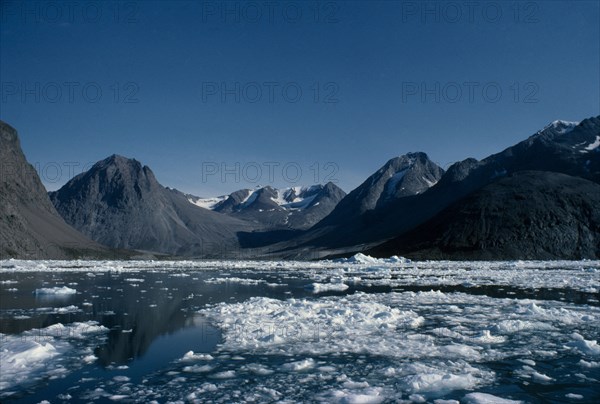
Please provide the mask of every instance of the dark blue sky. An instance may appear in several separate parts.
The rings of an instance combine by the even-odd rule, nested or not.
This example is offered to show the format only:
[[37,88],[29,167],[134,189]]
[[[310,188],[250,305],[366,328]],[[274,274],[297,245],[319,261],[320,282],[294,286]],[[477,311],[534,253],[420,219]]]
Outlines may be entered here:
[[438,2],[434,1],[226,2],[143,1],[139,2],[29,2],[2,1],[0,63],[2,87],[1,118],[18,129],[27,159],[38,166],[46,187],[54,190],[87,165],[115,153],[135,158],[151,167],[162,184],[206,197],[260,184],[279,186],[306,185],[333,179],[348,192],[393,156],[422,150],[443,167],[467,157],[481,158],[520,141],[555,119],[578,120],[600,113],[600,4],[596,1],[548,1]]

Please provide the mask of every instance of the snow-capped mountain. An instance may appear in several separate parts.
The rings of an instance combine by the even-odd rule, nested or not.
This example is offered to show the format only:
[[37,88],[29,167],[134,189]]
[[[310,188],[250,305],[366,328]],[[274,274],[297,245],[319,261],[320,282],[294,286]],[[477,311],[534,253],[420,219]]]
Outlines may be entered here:
[[420,194],[432,187],[438,182],[444,173],[443,169],[429,159],[426,153],[416,152],[397,157],[391,159],[358,187],[347,195],[337,206],[331,214],[318,225],[327,225],[338,222],[349,222],[366,212],[383,208],[399,199]]
[[[333,254],[361,251],[365,248],[392,238],[400,240],[400,236],[425,223],[454,203],[458,203],[471,194],[489,185],[524,171],[533,171],[559,173],[600,183],[600,117],[591,117],[579,123],[555,121],[521,142],[500,152],[481,160],[469,158],[452,165],[435,185],[422,192],[381,203],[387,183],[397,173],[389,169],[389,163],[377,172],[340,202],[334,211],[295,243],[308,250],[323,250]],[[552,178],[533,179],[523,176],[507,182],[523,180],[554,193],[556,189]],[[559,223],[561,219],[559,210],[550,214]],[[392,254],[404,254],[403,249],[385,250]],[[563,183],[570,188],[573,182],[557,179],[555,183]],[[446,219],[435,223],[459,223],[462,221]],[[501,187],[491,187],[492,192],[500,192]],[[477,237],[472,237],[469,242],[478,243]],[[475,203],[472,205],[483,209],[483,204]],[[558,243],[552,251],[557,252],[560,247]],[[578,185],[573,185],[574,189],[584,189]],[[513,214],[507,210],[506,214],[508,218]],[[481,212],[481,221],[487,216]],[[498,199],[503,200],[504,196],[499,194]],[[514,205],[506,202],[507,208]],[[484,222],[477,224],[483,226],[488,225]],[[582,230],[583,234],[588,234],[588,230]],[[578,211],[573,207],[570,212]]]
[[195,205],[217,212],[241,218],[265,225],[270,228],[307,229],[329,214],[337,204],[345,195],[344,191],[330,182],[326,184],[321,184],[305,187],[300,186],[278,189],[269,186],[238,190],[229,195],[210,198],[201,198],[191,195],[187,195],[188,201]]
[[501,152],[490,156],[480,161],[469,159],[457,163],[450,167],[441,182],[460,182],[462,187],[471,190],[478,188],[492,181],[517,171],[528,170],[535,170],[559,172],[589,179],[597,182],[600,181],[600,153],[600,132],[600,117],[592,117],[580,122],[554,121],[527,139]]
[[[308,187],[243,189],[222,197],[198,198],[160,185],[151,170],[134,160],[114,155],[98,163],[87,172],[75,177],[58,191],[49,193],[52,203],[66,222],[94,240],[112,247],[149,250],[177,255],[225,257],[241,252],[252,257],[274,257],[314,258],[363,251],[382,245],[381,253],[426,258],[427,252],[438,253],[440,257],[465,258],[487,257],[508,259],[523,257],[600,258],[597,206],[600,178],[600,116],[576,122],[555,121],[515,145],[481,160],[469,158],[454,164],[445,172],[423,153],[411,153],[390,160],[348,195],[332,183]],[[9,172],[2,179],[1,198],[3,247],[8,246],[19,256],[23,256],[19,243],[33,248],[60,235],[58,242],[72,240],[75,245],[83,239],[51,212],[55,210],[37,195],[42,186],[34,170],[25,162],[14,129],[2,123],[2,161],[25,167],[17,173]]]

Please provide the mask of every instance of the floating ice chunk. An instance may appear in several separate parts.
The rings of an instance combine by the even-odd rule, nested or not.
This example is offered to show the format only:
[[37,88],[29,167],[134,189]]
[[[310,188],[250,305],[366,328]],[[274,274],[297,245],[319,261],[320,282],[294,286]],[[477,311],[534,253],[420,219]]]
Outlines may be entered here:
[[[42,370],[51,359],[60,354],[59,350],[52,344],[48,342],[41,343],[31,340],[12,339],[4,343],[0,352],[0,362],[2,365],[2,380],[0,380],[0,391],[6,389],[22,382],[27,381],[30,375],[39,370]],[[64,344],[59,349],[64,350]]]
[[520,401],[506,399],[495,396],[491,394],[485,393],[468,393],[463,399],[464,402],[468,404],[514,404],[523,403]]
[[182,361],[195,361],[202,360],[209,361],[214,359],[214,357],[209,354],[195,353],[193,351],[189,351],[179,360]]
[[383,402],[386,398],[383,394],[383,389],[379,387],[371,387],[363,390],[355,391],[357,390],[334,390],[326,393],[323,397],[324,401],[333,403],[356,404],[377,404]]
[[76,294],[77,292],[76,290],[68,287],[66,286],[62,286],[64,287],[41,288],[35,290],[35,294],[44,295],[67,295]]
[[524,301],[517,313],[534,317],[540,320],[544,320],[556,322],[560,322],[566,324],[576,324],[586,322],[592,322],[597,320],[592,315],[575,311],[564,308],[560,308],[552,307],[546,308],[539,306],[536,302]]
[[470,389],[477,385],[478,381],[478,378],[471,374],[463,374],[441,373],[431,369],[429,373],[420,373],[410,377],[407,381],[411,391],[418,393],[433,393],[438,396],[454,390]]
[[571,399],[580,400],[584,398],[584,396],[579,394],[569,393],[565,395],[565,397]]
[[206,373],[211,371],[215,368],[214,367],[209,365],[193,365],[189,366],[185,366],[183,369],[184,372],[195,373]]
[[220,278],[211,278],[204,280],[205,283],[212,284],[235,283],[246,285],[255,285],[268,283],[265,280],[261,279],[240,278],[238,277],[222,277]]
[[595,340],[585,340],[579,333],[574,333],[570,336],[575,340],[568,343],[567,346],[572,347],[578,350],[582,353],[588,355],[595,356],[600,355],[600,347]]
[[533,379],[538,382],[547,383],[554,380],[554,379],[544,374],[534,371],[532,374]]
[[343,291],[349,288],[349,286],[343,283],[313,283],[306,286],[306,288],[312,290],[313,293],[321,293],[329,291]]
[[503,320],[499,322],[491,330],[502,333],[514,333],[527,330],[550,330],[554,328],[550,325],[542,322],[532,321],[526,321],[517,319],[515,320]]
[[274,373],[274,371],[261,364],[249,364],[242,367],[242,370],[247,370],[255,374],[259,375],[263,375],[265,376]]
[[70,306],[69,306],[57,308],[54,309],[54,313],[61,314],[73,313],[81,311],[77,306],[72,305]]
[[311,358],[310,358],[300,361],[299,361],[287,363],[281,366],[282,369],[286,371],[294,372],[305,371],[305,370],[313,368],[315,365],[315,361]]
[[86,361],[87,356],[80,356],[81,354],[69,340],[76,339],[86,339],[91,335],[108,332],[107,328],[100,326],[95,322],[91,321],[86,323],[75,323],[64,325],[59,323],[42,329],[33,329],[17,335],[2,335],[2,348],[0,352],[1,375],[0,384],[0,392],[21,384],[48,377],[68,373],[73,367],[66,368],[62,358],[66,355],[75,355],[80,363]]
[[481,343],[485,343],[492,344],[505,342],[506,338],[501,336],[492,336],[489,330],[483,330],[481,336],[474,338],[474,341]]
[[229,371],[224,371],[216,373],[210,376],[213,378],[219,379],[223,379],[234,378],[235,376],[235,371],[231,370],[227,370]]
[[361,253],[358,253],[353,256],[349,258],[345,258],[334,260],[334,262],[342,263],[357,264],[379,264],[402,263],[409,263],[412,261],[404,257],[394,256],[386,259],[384,258],[380,259],[369,256]]
[[596,368],[600,367],[600,362],[591,361],[589,362],[582,359],[582,360],[579,361],[579,365],[582,367],[587,368]]

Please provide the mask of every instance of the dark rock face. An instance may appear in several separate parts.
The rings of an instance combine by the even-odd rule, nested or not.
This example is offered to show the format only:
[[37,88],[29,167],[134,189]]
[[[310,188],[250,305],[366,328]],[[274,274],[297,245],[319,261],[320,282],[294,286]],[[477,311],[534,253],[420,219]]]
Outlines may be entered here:
[[292,213],[288,217],[288,227],[295,229],[307,229],[313,226],[332,212],[338,204],[346,195],[343,190],[331,182],[329,182],[324,185],[316,185],[305,190],[297,195],[304,200],[297,205],[293,201],[296,195],[295,192],[287,196],[290,198],[289,209],[292,209]]
[[194,206],[187,199],[185,195],[175,190],[168,189],[159,184],[149,167],[141,165],[138,161],[120,156],[114,155],[95,164],[90,170],[75,177],[56,192],[50,193],[50,197],[59,212],[67,222],[94,240],[113,247],[144,250],[177,255],[212,256],[227,252],[235,253],[238,247],[236,231],[252,229],[247,223]]
[[453,204],[422,225],[372,250],[373,254],[384,256],[399,254],[418,259],[598,259],[600,255],[600,185],[589,180],[551,172],[522,171],[511,175],[486,186]]
[[437,183],[442,178],[444,170],[431,161],[425,153],[418,152],[404,155],[390,160],[357,188],[348,194],[336,207],[333,211],[320,225],[326,225],[338,222],[346,222],[367,212],[377,209],[382,209],[397,200],[422,193]]
[[[360,251],[401,235],[432,218],[448,206],[485,186],[497,181],[519,171],[532,170],[557,172],[600,182],[600,147],[593,148],[600,139],[600,117],[592,117],[578,124],[556,121],[524,141],[501,152],[490,156],[480,161],[470,158],[452,165],[436,184],[420,194],[394,199],[388,203],[366,211],[355,204],[353,208],[344,208],[346,201],[342,201],[332,214],[316,225],[311,234],[303,234],[301,244],[304,248],[325,249],[333,249],[334,253]],[[358,189],[348,194],[347,200],[357,194]]]
[[600,148],[589,148],[596,142],[600,135],[600,117],[591,117],[578,124],[559,121],[554,122],[527,139],[499,153],[490,156],[481,161],[470,159],[454,164],[440,182],[440,186],[455,183],[462,182],[461,187],[469,191],[475,190],[497,179],[517,171],[532,170],[559,172],[600,182]]
[[[597,219],[597,198],[600,181],[600,117],[593,117],[578,123],[555,121],[524,141],[480,161],[470,158],[454,164],[445,172],[422,153],[412,153],[392,159],[348,195],[332,183],[306,188],[240,190],[228,196],[203,200],[160,185],[149,168],[134,160],[113,156],[96,164],[91,170],[74,178],[58,191],[50,194],[53,203],[67,222],[95,240],[114,247],[146,250],[184,256],[288,258],[317,258],[368,250],[380,255],[403,254],[424,258],[510,259],[515,258],[598,258]],[[26,163],[21,171],[3,170],[3,224],[12,234],[26,228],[24,212],[32,205],[60,221],[52,207],[35,197],[42,185]],[[2,161],[25,161],[10,128],[4,125]],[[11,237],[4,237],[2,245],[17,251]],[[34,220],[37,214],[28,214],[28,220]]]
[[65,223],[52,205],[35,169],[28,163],[22,151],[16,130],[4,122],[0,121],[0,259],[12,258],[31,259],[59,259],[81,257],[110,257],[113,253],[108,249],[89,239]]

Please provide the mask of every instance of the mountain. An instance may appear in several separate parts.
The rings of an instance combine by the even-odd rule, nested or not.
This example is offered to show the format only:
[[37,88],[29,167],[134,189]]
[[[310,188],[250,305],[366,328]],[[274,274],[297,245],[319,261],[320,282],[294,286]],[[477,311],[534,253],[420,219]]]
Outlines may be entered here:
[[[311,258],[318,258],[331,254],[342,253],[364,249],[364,243],[383,240],[377,234],[380,229],[371,229],[372,232],[364,232],[370,225],[370,218],[376,212],[386,210],[397,201],[412,198],[425,192],[436,184],[444,174],[444,170],[428,158],[427,154],[420,152],[416,152],[397,157],[391,159],[359,186],[343,198],[337,205],[330,214],[306,232],[271,247],[274,252],[286,257],[303,258],[305,253]],[[390,222],[383,226],[391,226]]]
[[490,156],[480,161],[473,159],[468,159],[455,164],[448,169],[448,174],[439,182],[443,185],[460,182],[465,190],[469,191],[478,188],[499,178],[521,170],[534,170],[559,172],[588,179],[600,183],[600,161],[598,152],[600,152],[600,117],[593,117],[585,120],[580,123],[560,121],[555,121],[525,140],[496,154]]
[[[482,160],[469,158],[454,164],[445,172],[423,153],[411,153],[390,160],[348,195],[331,183],[307,188],[295,187],[280,190],[270,187],[236,191],[230,195],[207,199],[187,195],[159,184],[151,170],[136,161],[115,155],[98,163],[87,172],[74,178],[57,192],[50,193],[52,203],[68,223],[95,240],[110,246],[160,252],[181,256],[287,258],[313,259],[369,251],[375,254],[404,254],[424,258],[433,257],[483,259],[598,257],[597,203],[600,180],[600,117],[592,117],[579,122],[555,121],[521,142]],[[20,195],[25,198],[36,193],[36,186],[28,184]],[[18,193],[17,189],[4,190],[3,199]],[[12,201],[7,206],[21,207],[24,203]],[[1,220],[14,220],[8,211]],[[18,226],[11,223],[10,228],[13,233]],[[30,174],[19,180],[28,181]]]
[[52,205],[36,171],[27,161],[22,151],[17,131],[5,122],[0,122],[0,259],[12,258],[31,259],[99,258],[113,258],[122,254],[110,250],[89,239],[65,223]]
[[[600,184],[600,148],[595,144],[600,144],[600,117],[591,117],[579,123],[556,121],[548,125],[525,140],[498,153],[492,155],[480,161],[470,158],[452,165],[436,185],[427,192],[412,199],[400,200],[369,218],[371,227],[375,229],[381,238],[396,236],[428,220],[448,206],[487,185],[520,171],[545,171],[561,173],[590,180]],[[394,223],[387,228],[384,223]]]
[[233,255],[239,252],[237,237],[237,231],[250,231],[254,228],[246,222],[191,205],[184,193],[163,187],[156,179],[150,168],[135,160],[113,155],[95,164],[90,170],[75,177],[57,191],[49,194],[57,210],[67,222],[94,240],[113,247],[142,250],[185,256],[212,256]]
[[380,209],[390,204],[394,201],[408,196],[417,195],[425,191],[438,182],[445,171],[430,160],[424,152],[408,153],[408,154],[391,159],[358,187],[347,195],[336,207],[333,211],[320,225],[325,225],[339,221],[346,222],[374,209]]
[[414,229],[369,251],[372,255],[385,256],[399,254],[416,259],[462,259],[466,260],[483,259],[596,259],[600,257],[600,184],[588,180],[554,172],[519,171],[486,186],[449,206],[433,218]]
[[328,215],[345,195],[345,191],[330,182],[323,185],[315,185],[308,187],[293,187],[282,189],[278,189],[268,186],[255,189],[245,189],[237,191],[227,196],[212,198],[200,198],[188,195],[188,200],[195,205],[218,212],[263,225],[269,230],[280,229],[308,229]]
[[382,178],[390,177],[390,173],[383,175],[389,162],[360,186],[341,201],[331,214],[304,234],[278,245],[275,252],[301,259],[306,252],[311,257],[322,257],[348,254],[369,249],[390,239],[396,238],[429,220],[453,203],[486,186],[520,171],[545,171],[562,173],[570,176],[583,178],[598,183],[600,182],[600,117],[591,117],[579,123],[560,121],[553,122],[523,141],[496,154],[490,156],[480,161],[470,158],[454,164],[444,173],[436,184],[417,194],[391,199],[385,203],[377,203],[381,198]]

